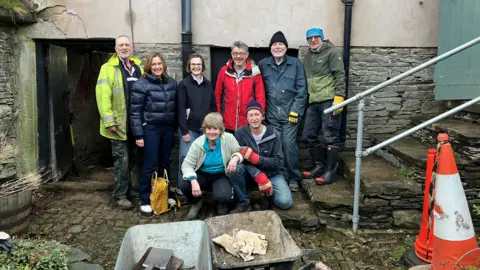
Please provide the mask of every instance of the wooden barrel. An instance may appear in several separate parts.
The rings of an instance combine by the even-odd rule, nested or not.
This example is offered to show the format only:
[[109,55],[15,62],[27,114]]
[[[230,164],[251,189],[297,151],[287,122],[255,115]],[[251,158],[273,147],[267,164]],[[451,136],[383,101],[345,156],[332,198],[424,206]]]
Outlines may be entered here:
[[26,191],[22,191],[5,197],[0,197],[0,231],[4,231],[11,235],[20,235],[28,232],[29,226],[29,221],[31,209],[32,193],[30,189]]

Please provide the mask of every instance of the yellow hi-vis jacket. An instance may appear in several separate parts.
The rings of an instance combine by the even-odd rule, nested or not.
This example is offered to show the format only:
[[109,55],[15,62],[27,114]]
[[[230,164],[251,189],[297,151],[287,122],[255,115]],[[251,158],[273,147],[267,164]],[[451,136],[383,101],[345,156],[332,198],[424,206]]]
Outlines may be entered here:
[[[100,121],[100,134],[107,138],[115,140],[127,140],[127,107],[125,96],[125,92],[123,84],[123,80],[119,57],[115,54],[102,66],[97,80],[96,89],[96,98],[98,110],[101,118]],[[131,57],[130,60],[131,60],[140,67],[140,71],[143,76],[143,70],[140,66],[141,61],[135,57]],[[110,132],[107,128],[112,127],[113,126],[117,126],[117,132]]]

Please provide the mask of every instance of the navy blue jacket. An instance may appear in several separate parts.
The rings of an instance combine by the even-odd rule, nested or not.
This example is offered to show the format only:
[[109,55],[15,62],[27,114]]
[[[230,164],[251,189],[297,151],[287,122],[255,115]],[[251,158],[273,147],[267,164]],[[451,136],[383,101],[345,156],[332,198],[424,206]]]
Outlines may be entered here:
[[296,112],[301,117],[304,113],[308,98],[305,73],[303,64],[297,58],[285,55],[284,63],[277,65],[275,59],[271,56],[263,59],[258,63],[262,74],[265,90],[267,103],[266,110],[266,118],[267,122],[279,122],[288,123],[288,116],[290,112]]
[[266,126],[266,131],[258,146],[250,130],[249,125],[238,128],[235,133],[235,136],[240,146],[247,146],[251,148],[255,152],[261,156],[259,164],[254,165],[259,169],[265,173],[268,177],[272,177],[278,175],[283,174],[283,156],[281,139],[277,132],[272,127]]
[[130,106],[131,106],[130,119],[133,136],[137,138],[142,138],[144,134],[143,127],[146,124],[164,124],[175,125],[176,121],[176,104],[177,82],[172,78],[167,76],[162,79],[148,73],[145,78],[142,78],[133,84],[131,93]]

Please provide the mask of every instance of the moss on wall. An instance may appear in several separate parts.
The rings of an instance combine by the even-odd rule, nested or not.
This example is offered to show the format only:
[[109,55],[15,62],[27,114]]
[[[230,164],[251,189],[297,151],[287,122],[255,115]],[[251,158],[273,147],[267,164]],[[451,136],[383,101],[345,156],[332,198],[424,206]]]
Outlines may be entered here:
[[28,14],[28,11],[26,7],[18,0],[0,0],[0,8],[3,8],[7,9],[11,11],[17,15],[24,15]]

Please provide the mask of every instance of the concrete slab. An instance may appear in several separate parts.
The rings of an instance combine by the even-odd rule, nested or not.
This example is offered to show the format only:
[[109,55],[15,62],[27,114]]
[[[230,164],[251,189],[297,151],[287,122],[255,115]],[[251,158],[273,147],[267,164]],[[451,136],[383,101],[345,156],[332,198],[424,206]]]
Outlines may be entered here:
[[70,247],[71,254],[70,254],[69,258],[69,262],[72,263],[78,262],[87,261],[91,260],[91,258],[88,254],[77,248]]
[[310,227],[314,228],[319,226],[319,220],[316,214],[315,209],[309,199],[300,192],[292,192],[293,201],[293,205],[291,209],[285,210],[280,209],[275,206],[274,210],[280,217],[284,226],[288,228],[301,228]]
[[[480,125],[465,121],[454,119],[444,119],[427,127],[429,129],[436,132],[445,132],[454,137],[457,141],[462,141],[469,144],[480,144]],[[419,124],[424,122],[428,119],[422,118],[417,118],[413,119],[413,124]]]
[[303,188],[305,189],[310,200],[315,206],[319,206],[322,208],[331,209],[336,207],[341,206],[353,207],[353,188],[344,180],[336,182],[332,184],[323,186],[317,185],[313,179],[306,179],[302,181]]
[[100,265],[96,264],[91,264],[79,262],[75,262],[77,263],[74,263],[70,266],[72,270],[103,270],[103,269]]
[[[417,140],[411,137],[407,137],[402,139],[387,146],[386,148],[390,153],[395,155],[408,163],[408,165],[413,165],[419,168],[425,169],[426,167],[427,156],[429,147],[428,145]],[[374,136],[375,140],[375,143],[380,143],[390,138],[392,136]],[[431,148],[435,148],[436,146],[432,144]]]
[[[398,195],[402,194],[407,195],[417,195],[422,194],[422,187],[412,179],[408,179],[400,173],[400,169],[389,164],[382,159],[373,155],[362,158],[362,170],[361,175],[362,189],[362,193],[370,196],[379,195],[389,195],[394,194]],[[341,157],[345,167],[345,173],[348,179],[354,179],[355,171],[355,155],[350,152],[342,152]]]

